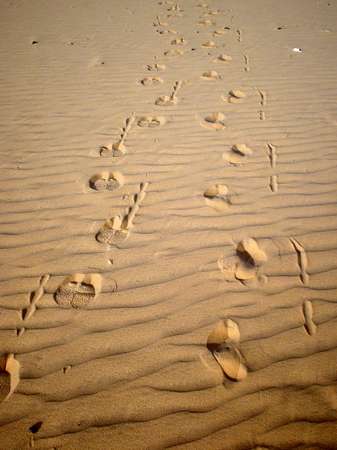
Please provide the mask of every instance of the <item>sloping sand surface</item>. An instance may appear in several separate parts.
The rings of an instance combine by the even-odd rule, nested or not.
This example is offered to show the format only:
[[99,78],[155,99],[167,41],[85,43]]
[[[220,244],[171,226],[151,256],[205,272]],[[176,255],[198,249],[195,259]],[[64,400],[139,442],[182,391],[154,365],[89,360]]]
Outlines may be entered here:
[[169,448],[198,450],[337,449],[337,54],[336,49],[337,3],[333,1],[219,0],[200,1],[86,0],[2,0],[0,8],[1,197],[0,250],[0,450],[150,450]]

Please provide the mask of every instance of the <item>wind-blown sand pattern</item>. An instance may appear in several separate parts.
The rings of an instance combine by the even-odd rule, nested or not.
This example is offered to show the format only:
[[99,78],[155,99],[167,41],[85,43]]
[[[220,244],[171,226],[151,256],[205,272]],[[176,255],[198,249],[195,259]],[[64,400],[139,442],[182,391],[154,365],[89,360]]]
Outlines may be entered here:
[[35,1],[3,0],[1,7],[1,121],[1,144],[0,415],[0,450],[150,450],[172,448],[190,450],[337,449],[337,146],[336,65],[337,2],[322,1],[228,0],[135,1]]

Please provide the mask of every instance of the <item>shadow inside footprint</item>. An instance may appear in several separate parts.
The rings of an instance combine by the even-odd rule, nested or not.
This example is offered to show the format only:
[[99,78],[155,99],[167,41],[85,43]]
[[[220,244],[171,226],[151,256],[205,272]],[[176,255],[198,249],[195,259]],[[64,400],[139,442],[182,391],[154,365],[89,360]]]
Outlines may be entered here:
[[229,343],[219,345],[216,350],[212,352],[214,357],[220,366],[224,373],[230,380],[235,381],[240,381],[246,378],[247,374],[247,369],[244,363],[242,355],[236,346]]

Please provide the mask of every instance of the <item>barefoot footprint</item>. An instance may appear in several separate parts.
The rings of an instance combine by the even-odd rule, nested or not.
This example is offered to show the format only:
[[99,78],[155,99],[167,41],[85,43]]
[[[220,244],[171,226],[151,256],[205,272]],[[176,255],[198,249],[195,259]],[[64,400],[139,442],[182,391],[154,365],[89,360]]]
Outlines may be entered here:
[[66,278],[55,292],[55,299],[58,305],[65,307],[71,307],[75,309],[80,309],[85,308],[93,302],[99,294],[101,292],[102,278],[100,274],[88,274],[76,273]]

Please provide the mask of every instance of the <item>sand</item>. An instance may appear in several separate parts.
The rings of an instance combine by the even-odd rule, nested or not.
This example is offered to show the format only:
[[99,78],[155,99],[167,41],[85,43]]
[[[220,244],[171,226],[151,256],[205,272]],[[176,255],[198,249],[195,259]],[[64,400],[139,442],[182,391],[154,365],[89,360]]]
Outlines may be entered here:
[[200,1],[106,0],[92,1],[2,0],[0,7],[1,198],[0,347],[0,450],[146,450],[170,448],[198,450],[337,449],[337,102],[337,62],[336,41],[337,3],[333,1],[219,0]]

